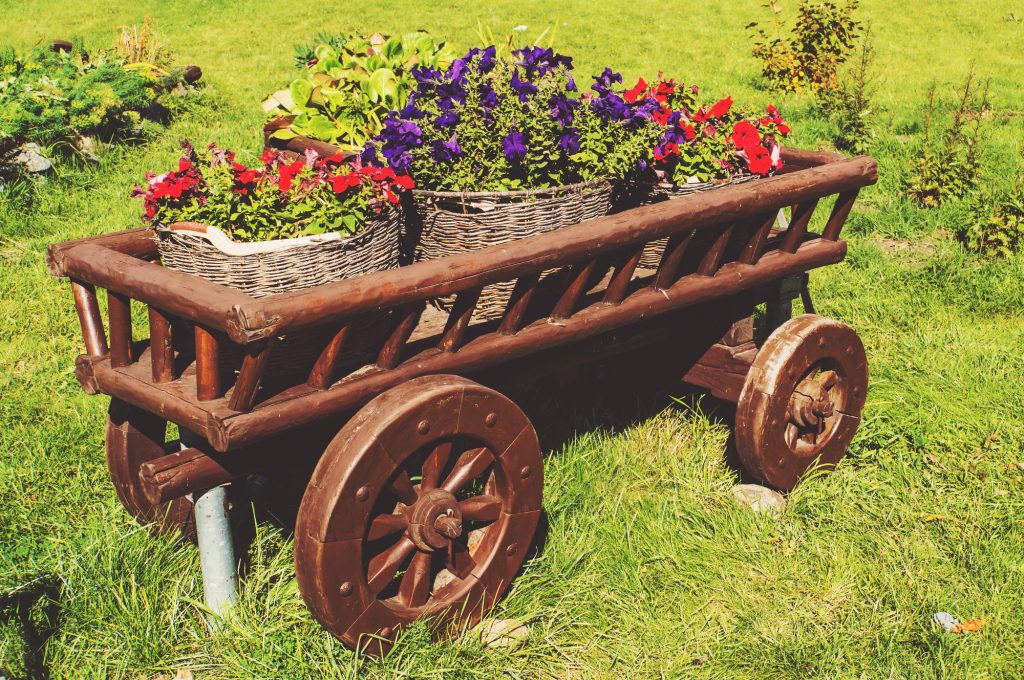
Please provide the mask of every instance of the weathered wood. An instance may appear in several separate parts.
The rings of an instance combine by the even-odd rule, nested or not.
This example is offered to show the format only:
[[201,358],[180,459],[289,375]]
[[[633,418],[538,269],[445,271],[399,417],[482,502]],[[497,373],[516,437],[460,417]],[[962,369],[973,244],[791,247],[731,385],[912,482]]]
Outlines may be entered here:
[[150,338],[150,355],[152,379],[156,383],[167,382],[174,379],[174,354],[172,326],[170,318],[155,307],[148,307]]
[[267,463],[268,458],[279,451],[254,452],[226,457],[215,456],[196,448],[189,448],[144,462],[138,467],[139,486],[149,502],[155,505],[169,502],[192,493],[230,482],[235,479],[252,473]]
[[804,243],[796,254],[771,252],[764,255],[758,265],[726,264],[713,277],[687,276],[668,289],[656,290],[649,287],[635,292],[618,306],[600,305],[586,307],[557,325],[542,320],[531,324],[512,336],[500,336],[496,333],[485,334],[468,342],[455,354],[428,349],[389,371],[370,372],[339,383],[329,390],[307,394],[287,394],[259,405],[250,413],[227,419],[225,435],[234,447],[249,444],[288,428],[314,422],[331,414],[357,407],[388,388],[417,376],[435,373],[469,373],[534,352],[579,341],[648,317],[730,295],[812,268],[841,261],[847,251],[844,241],[828,242],[819,239]]
[[71,275],[64,267],[65,254],[70,250],[84,244],[94,245],[140,259],[150,260],[158,258],[156,235],[154,230],[147,228],[142,228],[105,234],[54,244],[48,248],[46,260],[48,269],[52,275],[58,278]]
[[392,332],[383,345],[378,355],[377,366],[384,369],[393,369],[401,360],[403,351],[407,342],[419,320],[424,308],[424,303],[417,303],[395,311],[397,322]]
[[319,356],[311,371],[307,383],[310,387],[321,390],[330,386],[337,378],[340,360],[343,355],[347,339],[351,331],[351,324],[347,323],[341,326],[331,339]]
[[87,354],[96,357],[108,355],[107,341],[98,304],[95,288],[91,284],[72,279],[71,285],[74,300]]
[[620,256],[620,261],[614,266],[614,270],[603,297],[603,301],[610,304],[620,304],[625,297],[628,291],[630,283],[643,254],[645,246],[627,252],[625,256]]
[[196,324],[195,329],[196,374],[196,391],[198,400],[205,401],[216,399],[222,396],[223,392],[221,384],[219,342],[213,332]]
[[251,409],[265,372],[268,360],[276,344],[276,339],[271,339],[247,347],[229,402],[229,407],[233,410],[243,412]]
[[554,319],[567,319],[575,312],[581,297],[586,290],[597,265],[597,259],[574,265],[568,275],[569,283],[555,305],[550,315]]
[[669,238],[661,259],[655,276],[652,283],[653,289],[662,290],[669,288],[677,281],[680,268],[687,250],[696,232],[691,230],[687,232],[674,234]]
[[472,288],[597,258],[627,247],[693,229],[711,229],[788,203],[807,203],[836,192],[847,191],[874,182],[878,175],[873,160],[861,157],[741,185],[731,186],[680,201],[666,201],[478,251],[463,253],[313,288],[244,302],[236,308],[240,333],[250,341],[384,308],[391,308]]
[[729,225],[722,228],[720,232],[712,242],[702,258],[697,268],[697,274],[704,276],[712,276],[718,269],[736,225]]
[[708,350],[682,377],[683,382],[706,389],[711,395],[724,400],[734,402],[738,400],[748,371],[757,352],[756,345],[751,341],[733,348],[723,344],[714,344]]
[[64,273],[74,279],[107,289],[158,308],[167,313],[226,332],[236,339],[248,337],[240,329],[235,307],[253,299],[240,291],[209,282],[199,277],[173,270],[88,242],[64,250],[61,268]]
[[738,261],[747,264],[755,264],[763,253],[769,236],[776,221],[777,211],[773,211],[766,215],[755,216],[750,219],[748,223],[754,225],[749,238],[739,254]]
[[115,368],[129,365],[133,361],[132,350],[132,337],[131,300],[128,296],[113,292],[108,290],[108,313],[110,337],[110,355],[111,365]]
[[449,314],[445,329],[438,347],[442,351],[450,352],[455,351],[463,344],[470,321],[482,289],[478,287],[459,293]]
[[538,272],[517,279],[511,294],[497,332],[502,335],[513,335],[521,329],[525,320],[525,316],[537,287],[540,275]]
[[830,216],[822,233],[822,238],[833,241],[837,240],[852,208],[859,194],[859,189],[841,193],[837,197]]
[[792,253],[797,249],[807,233],[807,228],[818,202],[817,198],[802,202],[793,206],[792,217],[788,228],[783,234],[780,248],[783,252]]

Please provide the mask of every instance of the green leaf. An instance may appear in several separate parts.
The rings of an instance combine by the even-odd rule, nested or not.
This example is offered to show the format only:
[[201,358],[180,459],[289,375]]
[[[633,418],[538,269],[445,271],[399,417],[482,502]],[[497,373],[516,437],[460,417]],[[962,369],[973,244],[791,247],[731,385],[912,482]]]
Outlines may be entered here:
[[313,86],[307,80],[301,79],[296,79],[291,84],[289,90],[294,104],[299,107],[304,106],[308,103],[313,91]]

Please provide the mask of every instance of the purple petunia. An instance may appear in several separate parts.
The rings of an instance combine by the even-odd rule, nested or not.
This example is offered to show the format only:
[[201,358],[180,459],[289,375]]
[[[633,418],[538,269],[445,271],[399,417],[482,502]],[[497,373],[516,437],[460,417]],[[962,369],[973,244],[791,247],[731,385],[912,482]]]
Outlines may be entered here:
[[504,154],[510,161],[521,160],[525,157],[528,150],[525,144],[525,135],[514,128],[512,128],[509,134],[504,137],[502,141],[502,145]]
[[415,106],[410,99],[410,102],[397,113],[402,119],[415,120],[424,118],[424,112]]
[[431,158],[440,163],[445,163],[462,154],[462,150],[454,134],[448,141],[435,140],[431,142]]
[[528,78],[535,74],[542,76],[563,65],[566,69],[572,69],[572,61],[571,57],[555,54],[551,48],[544,48],[533,46],[516,50],[512,53],[519,59],[518,64],[525,68]]
[[449,128],[457,124],[460,118],[458,112],[454,110],[449,110],[434,119],[433,123],[436,127]]
[[513,71],[511,79],[511,86],[517,94],[520,102],[525,103],[530,97],[538,92],[538,88],[530,82],[521,80],[517,71]]
[[561,135],[559,141],[559,145],[567,155],[571,155],[580,151],[580,137],[576,128],[567,128],[564,134]]
[[593,84],[591,89],[601,95],[608,93],[616,83],[623,83],[622,74],[612,71],[610,67],[606,67],[600,76],[594,76],[595,83]]
[[496,56],[496,49],[493,45],[483,48],[472,48],[462,58],[467,64],[479,56],[479,62],[477,68],[478,74],[485,74],[490,72],[494,67]]
[[493,88],[485,84],[481,84],[479,87],[479,91],[481,98],[481,105],[486,109],[492,109],[498,105],[498,100],[497,95]]
[[549,107],[553,118],[565,127],[572,125],[574,118],[574,111],[579,104],[578,100],[566,96],[560,93],[552,96],[549,101]]

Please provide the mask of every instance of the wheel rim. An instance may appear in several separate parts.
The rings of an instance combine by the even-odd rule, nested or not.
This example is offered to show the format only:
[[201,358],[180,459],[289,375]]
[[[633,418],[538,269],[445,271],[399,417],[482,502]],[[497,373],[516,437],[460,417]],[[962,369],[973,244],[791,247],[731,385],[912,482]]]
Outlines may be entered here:
[[748,374],[737,405],[735,438],[737,450],[746,470],[760,481],[783,490],[790,490],[809,467],[816,464],[827,468],[835,466],[845,453],[859,423],[867,388],[867,364],[863,345],[853,329],[839,322],[812,315],[803,315],[786,322],[771,335],[759,351]]
[[296,528],[296,567],[300,588],[311,610],[326,628],[349,645],[373,654],[385,654],[401,626],[429,616],[436,631],[477,621],[506,590],[525,558],[539,518],[542,478],[540,451],[535,432],[522,411],[502,395],[464,379],[434,376],[411,381],[373,400],[340,431],[323,456],[302,502]]

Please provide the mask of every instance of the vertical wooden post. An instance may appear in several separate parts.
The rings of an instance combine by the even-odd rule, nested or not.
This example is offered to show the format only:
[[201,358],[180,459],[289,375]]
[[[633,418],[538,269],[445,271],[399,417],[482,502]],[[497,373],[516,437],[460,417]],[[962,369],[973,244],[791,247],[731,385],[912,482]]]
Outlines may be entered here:
[[132,331],[130,297],[108,290],[108,309],[110,340],[110,356],[111,366],[115,368],[126,366],[132,363]]
[[220,374],[219,344],[217,339],[212,332],[196,324],[195,334],[197,397],[201,402],[219,398],[222,394]]
[[704,276],[713,276],[718,270],[735,227],[735,225],[723,226],[697,267],[697,273]]
[[150,336],[150,355],[152,380],[156,383],[168,382],[174,380],[174,365],[173,336],[171,322],[167,315],[150,305],[148,309]]
[[622,302],[628,291],[630,282],[644,251],[644,246],[631,253],[626,254],[625,258],[616,267],[603,297],[603,301],[610,304],[618,304]]
[[392,333],[387,339],[379,352],[377,366],[384,369],[393,369],[400,363],[402,351],[405,345],[418,323],[424,308],[424,302],[418,302],[401,309],[396,309],[395,312],[399,317]]
[[318,358],[311,371],[307,383],[310,387],[320,390],[325,389],[334,382],[339,360],[342,355],[351,326],[350,322],[346,321],[334,335]]
[[107,340],[105,335],[94,285],[72,279],[71,284],[73,295],[87,354],[93,356],[100,357],[108,354]]
[[807,228],[818,201],[815,199],[793,207],[792,214],[792,218],[789,227],[784,233],[780,250],[787,253],[795,253],[801,244],[807,232]]
[[587,288],[591,277],[597,264],[595,259],[584,263],[580,263],[572,266],[569,284],[556,304],[551,314],[552,319],[565,319],[570,317],[575,311],[581,297]]
[[683,257],[688,246],[694,237],[695,231],[691,230],[684,233],[676,233],[671,235],[661,258],[652,286],[657,290],[664,290],[670,287],[676,282],[676,278],[683,261]]
[[500,324],[497,330],[498,334],[508,336],[515,335],[522,327],[528,309],[539,280],[539,273],[518,278],[516,282],[507,304]]
[[478,286],[458,293],[447,321],[444,332],[438,347],[441,351],[452,352],[462,346],[473,313],[483,288]]
[[229,404],[230,408],[236,411],[245,412],[252,408],[259,386],[265,372],[268,360],[276,340],[272,338],[247,347],[237,379],[235,383]]

